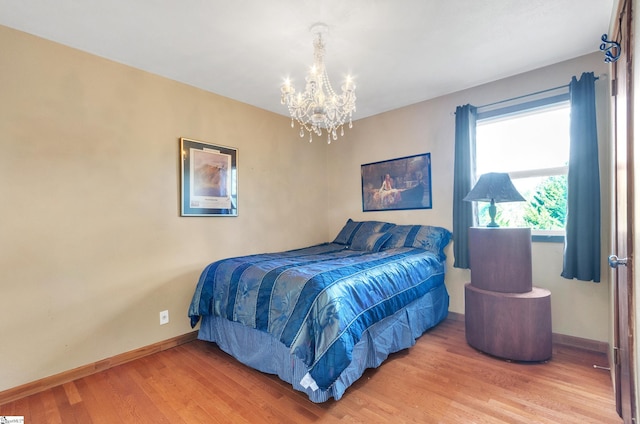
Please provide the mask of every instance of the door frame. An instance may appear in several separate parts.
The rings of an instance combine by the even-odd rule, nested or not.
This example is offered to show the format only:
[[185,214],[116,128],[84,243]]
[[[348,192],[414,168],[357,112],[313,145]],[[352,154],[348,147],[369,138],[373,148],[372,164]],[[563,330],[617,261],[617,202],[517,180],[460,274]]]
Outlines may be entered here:
[[616,267],[613,280],[613,312],[614,326],[612,367],[617,411],[625,423],[635,422],[636,412],[636,402],[635,381],[636,377],[635,358],[635,304],[633,255],[634,251],[634,140],[633,52],[634,44],[633,0],[620,0],[616,11],[613,32],[616,40],[621,40],[620,58],[612,65],[613,144],[615,157],[614,180],[614,214],[612,222],[612,229],[615,239],[612,253],[622,258],[627,258],[627,264]]

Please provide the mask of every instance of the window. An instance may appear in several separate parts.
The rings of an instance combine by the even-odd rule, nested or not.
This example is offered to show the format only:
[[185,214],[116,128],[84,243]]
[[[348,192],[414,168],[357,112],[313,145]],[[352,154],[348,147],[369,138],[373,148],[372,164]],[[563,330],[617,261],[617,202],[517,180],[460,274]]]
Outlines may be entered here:
[[[525,202],[498,203],[496,220],[500,226],[524,226],[532,228],[532,234],[545,236],[564,235],[566,212],[567,174],[569,157],[570,121],[570,105],[566,94],[499,109],[488,112],[479,111],[476,132],[476,178],[487,172],[508,172],[514,185],[526,200]],[[479,225],[486,225],[489,221],[488,204],[478,203]]]

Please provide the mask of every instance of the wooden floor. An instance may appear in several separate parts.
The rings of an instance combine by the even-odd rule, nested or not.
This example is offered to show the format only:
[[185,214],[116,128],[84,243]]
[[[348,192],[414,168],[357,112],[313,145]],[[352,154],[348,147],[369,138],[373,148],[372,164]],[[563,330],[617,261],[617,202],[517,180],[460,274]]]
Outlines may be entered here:
[[315,404],[276,378],[253,370],[239,363],[210,343],[195,341],[107,370],[17,401],[0,406],[0,416],[25,416],[25,423],[110,423],[296,423],[582,423],[621,423],[616,413],[609,372],[592,368],[594,364],[606,366],[605,355],[563,346],[554,346],[553,358],[547,364],[525,364],[511,363],[487,356],[469,347],[465,342],[463,321],[448,320],[421,337],[414,347],[393,355],[378,369],[370,370],[346,392],[341,400]]

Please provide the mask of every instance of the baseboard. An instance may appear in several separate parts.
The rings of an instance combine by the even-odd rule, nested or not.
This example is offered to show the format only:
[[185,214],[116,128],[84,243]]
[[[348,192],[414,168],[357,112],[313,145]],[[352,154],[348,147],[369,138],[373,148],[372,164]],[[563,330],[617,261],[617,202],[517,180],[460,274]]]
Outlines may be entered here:
[[578,337],[560,334],[552,333],[552,339],[553,343],[559,345],[563,345],[601,353],[608,354],[609,352],[609,344],[606,342],[597,341]]
[[195,340],[197,337],[197,330],[189,333],[124,353],[102,360],[54,375],[0,392],[0,405],[2,405],[43,391],[74,380],[91,375],[128,362]]
[[463,314],[450,311],[448,313],[447,319],[450,319],[454,321],[463,322],[465,321],[465,315]]
[[[609,343],[598,341],[567,335],[554,333],[552,335],[552,343],[555,345],[561,345],[573,347],[595,352],[607,354],[609,353]],[[463,314],[449,311],[447,319],[464,322],[465,320],[465,315]]]

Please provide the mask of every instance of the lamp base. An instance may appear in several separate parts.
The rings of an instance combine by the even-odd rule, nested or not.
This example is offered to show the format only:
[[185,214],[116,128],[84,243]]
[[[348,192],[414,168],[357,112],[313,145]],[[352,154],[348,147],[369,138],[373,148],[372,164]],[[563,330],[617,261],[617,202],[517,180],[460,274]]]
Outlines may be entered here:
[[486,226],[492,228],[500,227],[496,222],[495,220],[497,209],[495,205],[495,202],[492,198],[489,208],[489,215],[491,219],[490,223]]

